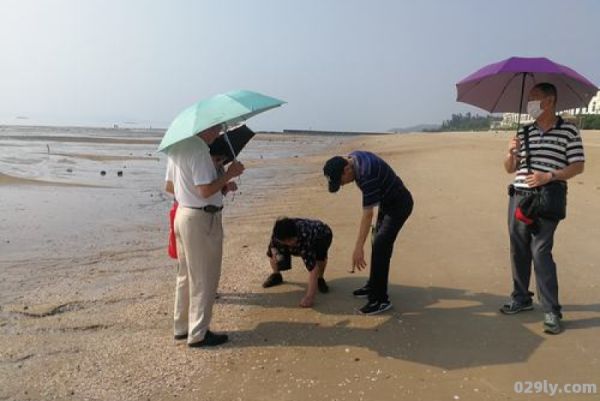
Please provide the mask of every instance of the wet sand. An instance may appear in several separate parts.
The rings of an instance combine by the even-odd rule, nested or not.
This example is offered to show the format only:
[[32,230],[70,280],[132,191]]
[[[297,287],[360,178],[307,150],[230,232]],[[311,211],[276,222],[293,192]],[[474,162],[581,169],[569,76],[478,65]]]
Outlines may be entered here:
[[[87,128],[78,129],[66,127],[2,127],[0,131],[0,145],[12,145],[0,151],[0,203],[4,212],[0,217],[0,261],[28,261],[37,264],[49,256],[69,259],[72,255],[96,255],[99,251],[106,252],[151,248],[164,244],[165,216],[169,207],[170,197],[162,191],[166,161],[164,154],[156,152],[156,144],[114,144],[113,138],[143,139],[157,132]],[[235,195],[236,207],[227,209],[227,214],[243,214],[254,199],[264,199],[265,191],[280,189],[302,179],[309,169],[301,161],[304,156],[318,151],[340,141],[330,138],[257,134],[239,158],[250,167],[240,183],[240,191]],[[30,138],[63,137],[84,138],[84,142],[69,141],[52,143],[48,154],[47,141]],[[287,158],[291,160],[283,174],[281,162]]]
[[[149,144],[158,145],[161,141],[158,139],[147,139],[115,138],[106,137],[106,138],[99,137],[95,138],[74,136],[53,136],[47,135],[44,136],[28,135],[25,140],[34,141],[61,142],[62,143],[68,142],[83,143],[102,143],[125,144]],[[24,136],[5,136],[4,138],[8,140],[23,140]]]
[[[68,257],[47,257],[0,263],[1,308],[0,313],[0,399],[21,400],[71,399],[84,400],[526,400],[533,396],[515,394],[514,382],[544,380],[554,383],[600,383],[600,352],[597,346],[600,324],[599,258],[596,244],[600,234],[600,132],[585,132],[587,154],[586,173],[570,181],[568,218],[559,226],[555,247],[567,331],[556,337],[541,333],[541,309],[515,316],[500,316],[496,309],[506,300],[511,285],[506,228],[506,185],[510,180],[501,165],[510,133],[422,134],[358,138],[351,144],[340,144],[322,154],[271,162],[283,170],[290,163],[303,165],[291,186],[285,179],[249,200],[242,195],[230,206],[226,220],[224,267],[212,329],[230,332],[231,342],[216,350],[191,350],[171,337],[174,265],[156,239],[165,234],[164,230],[140,229],[135,234],[142,246]],[[344,187],[339,194],[327,194],[321,170],[325,158],[359,148],[374,151],[390,161],[415,196],[415,210],[396,242],[390,277],[390,296],[395,309],[383,315],[364,317],[353,313],[364,301],[352,298],[351,291],[365,282],[366,273],[347,273],[360,213],[360,192],[353,186]],[[298,308],[307,276],[299,260],[294,260],[294,269],[284,275],[287,284],[266,291],[259,286],[270,270],[264,253],[273,220],[279,215],[306,216],[326,220],[335,231],[327,274],[332,293],[318,296],[314,309]],[[553,399],[595,399],[596,395],[562,395]],[[123,240],[133,240],[131,232],[125,232]],[[552,399],[539,393],[535,399]]]
[[147,161],[145,160],[160,161],[159,157],[145,156],[147,157],[137,156],[131,156],[109,155],[83,154],[82,153],[52,153],[53,155],[60,156],[83,159],[102,162],[103,161],[129,161],[136,160]]
[[6,174],[0,173],[0,186],[7,185],[19,185],[42,186],[65,186],[88,187],[93,187],[92,185],[88,185],[84,184],[43,180],[39,179],[32,179],[14,176]]

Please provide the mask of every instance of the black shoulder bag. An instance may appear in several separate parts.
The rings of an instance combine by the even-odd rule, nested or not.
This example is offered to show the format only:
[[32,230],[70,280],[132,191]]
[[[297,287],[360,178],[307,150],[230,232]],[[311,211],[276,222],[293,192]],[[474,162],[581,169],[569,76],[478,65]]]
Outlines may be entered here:
[[[534,219],[538,217],[556,221],[560,221],[566,217],[567,185],[565,181],[553,181],[545,185],[533,189],[532,194],[524,198],[519,205],[523,210],[527,210],[531,213],[530,217]],[[531,156],[529,144],[529,130],[525,130],[524,136],[526,155],[526,164],[528,173],[532,173],[531,164]]]

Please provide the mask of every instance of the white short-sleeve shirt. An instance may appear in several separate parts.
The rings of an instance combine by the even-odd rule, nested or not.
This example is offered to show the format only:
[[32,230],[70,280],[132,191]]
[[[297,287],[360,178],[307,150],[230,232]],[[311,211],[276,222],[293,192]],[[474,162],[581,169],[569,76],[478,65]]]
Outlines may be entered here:
[[217,171],[210,155],[210,150],[206,142],[197,136],[193,136],[176,144],[169,148],[168,153],[168,158],[166,175],[165,180],[173,182],[175,196],[180,206],[187,207],[203,207],[208,205],[223,206],[223,196],[220,191],[208,198],[203,198],[197,188],[198,185],[204,185],[209,184],[218,178]]

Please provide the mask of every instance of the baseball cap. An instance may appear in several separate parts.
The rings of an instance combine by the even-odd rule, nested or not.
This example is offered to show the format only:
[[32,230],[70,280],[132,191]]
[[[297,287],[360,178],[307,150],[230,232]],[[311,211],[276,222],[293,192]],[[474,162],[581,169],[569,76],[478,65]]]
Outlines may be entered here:
[[340,156],[335,156],[327,161],[324,166],[323,171],[328,180],[328,188],[330,192],[337,192],[341,185],[341,177],[343,173],[345,166],[349,163],[346,159]]

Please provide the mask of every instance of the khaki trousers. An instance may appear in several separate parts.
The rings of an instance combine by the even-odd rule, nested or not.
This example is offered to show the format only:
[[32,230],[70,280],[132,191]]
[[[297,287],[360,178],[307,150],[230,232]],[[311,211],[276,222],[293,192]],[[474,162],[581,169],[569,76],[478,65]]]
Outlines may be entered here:
[[174,315],[174,335],[188,334],[188,344],[199,342],[204,338],[212,317],[212,312],[221,272],[223,239],[222,218],[221,212],[212,214],[199,210],[179,206],[174,223],[178,254],[178,270],[176,284]]

